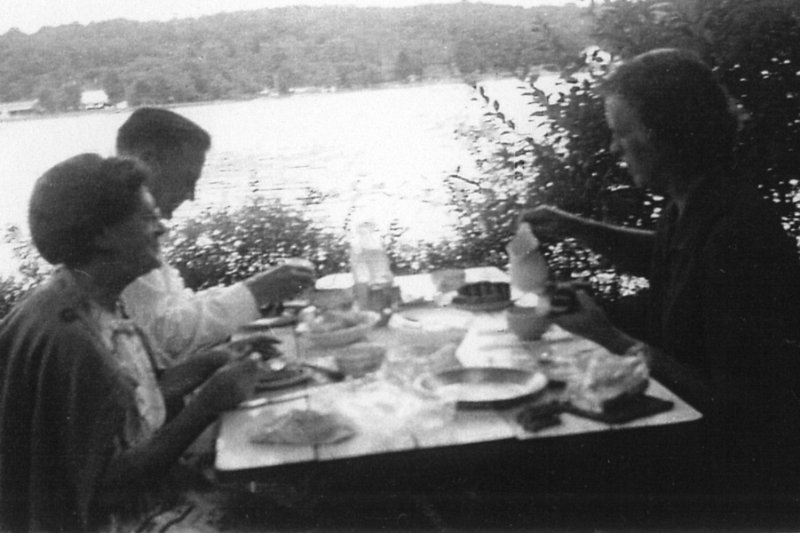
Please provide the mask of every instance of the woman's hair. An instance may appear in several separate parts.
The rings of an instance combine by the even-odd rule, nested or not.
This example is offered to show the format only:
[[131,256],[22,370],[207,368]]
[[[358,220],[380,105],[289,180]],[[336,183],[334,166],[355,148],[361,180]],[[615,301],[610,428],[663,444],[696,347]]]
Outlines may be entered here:
[[727,93],[716,79],[711,69],[696,56],[688,51],[673,49],[658,49],[644,53],[622,64],[607,77],[599,88],[603,96],[618,96],[635,109],[644,126],[650,130],[657,145],[668,150],[670,161],[685,177],[690,178],[715,169],[730,170],[737,128],[737,120],[732,110]]
[[211,144],[211,138],[209,133],[192,121],[167,109],[150,107],[136,109],[119,129],[117,134],[116,147],[118,153],[136,155],[147,149],[152,149],[159,153],[166,151],[178,149],[186,145],[205,151],[209,149]]
[[44,259],[52,264],[81,265],[95,255],[94,240],[105,229],[123,221],[136,212],[141,202],[140,191],[150,178],[150,173],[142,164],[132,159],[112,157],[105,159],[95,154],[81,154],[61,162],[44,173],[36,182],[29,204],[29,225],[34,244]]

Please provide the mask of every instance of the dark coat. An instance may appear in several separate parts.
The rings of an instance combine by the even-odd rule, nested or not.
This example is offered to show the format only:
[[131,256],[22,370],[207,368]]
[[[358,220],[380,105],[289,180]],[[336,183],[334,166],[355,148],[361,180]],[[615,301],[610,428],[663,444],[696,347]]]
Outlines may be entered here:
[[65,271],[57,271],[48,281],[36,289],[0,323],[0,521],[1,529],[21,530],[74,531],[91,527],[97,488],[106,465],[114,452],[116,438],[122,434],[126,411],[134,400],[132,381],[123,375],[112,356],[105,347],[89,314],[88,302]]
[[796,244],[785,233],[777,216],[752,188],[719,177],[705,180],[690,193],[683,216],[679,220],[674,204],[667,207],[659,222],[650,279],[649,342],[697,370],[711,383],[729,378],[769,388],[774,384],[774,371],[788,365],[787,358],[797,357],[797,341],[800,337],[798,311],[800,304],[800,266]]

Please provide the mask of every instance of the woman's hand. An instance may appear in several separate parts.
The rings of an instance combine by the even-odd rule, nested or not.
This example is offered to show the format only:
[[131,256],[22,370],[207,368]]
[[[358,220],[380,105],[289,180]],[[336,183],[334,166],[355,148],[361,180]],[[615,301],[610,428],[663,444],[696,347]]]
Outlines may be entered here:
[[613,325],[605,312],[589,295],[586,291],[580,289],[575,292],[577,307],[573,312],[565,313],[554,313],[551,317],[552,321],[567,331],[583,337],[599,344],[613,353],[622,354],[638,341],[618,329]]
[[220,344],[210,349],[192,355],[188,360],[166,369],[159,380],[159,385],[165,398],[171,403],[180,402],[181,406],[183,396],[189,394],[206,382],[211,375],[220,368],[232,361],[244,358],[257,350],[263,359],[276,356],[279,352],[273,346],[281,341],[267,336],[260,336],[265,340],[259,343],[262,349],[255,348],[253,340],[248,340],[231,343]]
[[196,354],[192,356],[192,360],[205,369],[209,374],[233,360],[247,355],[248,346],[239,346],[228,343],[224,343],[216,346],[212,348]]
[[203,410],[210,416],[215,416],[224,411],[232,409],[252,396],[259,377],[259,368],[256,358],[247,357],[230,362],[215,371],[202,387],[194,401],[199,403]]
[[269,303],[289,299],[306,289],[314,285],[315,279],[313,271],[306,267],[290,264],[284,264],[253,276],[244,281],[246,287],[250,290],[259,306],[263,307]]
[[259,332],[243,335],[239,340],[230,342],[220,346],[228,351],[232,354],[226,361],[230,361],[256,352],[260,355],[262,360],[270,359],[281,355],[281,351],[277,347],[282,341],[272,336]]

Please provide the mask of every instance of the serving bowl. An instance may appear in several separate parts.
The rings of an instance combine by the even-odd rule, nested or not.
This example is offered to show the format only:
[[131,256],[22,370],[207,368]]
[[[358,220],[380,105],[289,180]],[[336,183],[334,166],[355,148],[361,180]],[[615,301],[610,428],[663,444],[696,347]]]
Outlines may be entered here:
[[349,327],[327,331],[308,331],[307,335],[312,344],[321,348],[334,348],[349,345],[365,338],[371,329],[377,324],[381,316],[377,313],[369,311],[361,311],[361,321],[357,324]]

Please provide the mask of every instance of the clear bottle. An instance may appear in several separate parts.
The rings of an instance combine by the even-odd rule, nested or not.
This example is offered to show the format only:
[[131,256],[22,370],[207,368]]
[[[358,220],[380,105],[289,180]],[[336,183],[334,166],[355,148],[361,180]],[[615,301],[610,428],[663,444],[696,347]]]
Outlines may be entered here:
[[550,270],[546,260],[541,252],[540,243],[533,233],[528,223],[523,222],[519,226],[516,234],[506,247],[509,257],[510,282],[517,298],[527,293],[542,295],[546,290],[550,275]]
[[393,275],[391,271],[389,258],[384,248],[376,224],[371,221],[365,221],[357,224],[351,244],[350,257],[351,272],[353,277],[355,302],[360,309],[376,311],[381,314],[381,319],[378,325],[385,325],[391,316],[394,302]]

